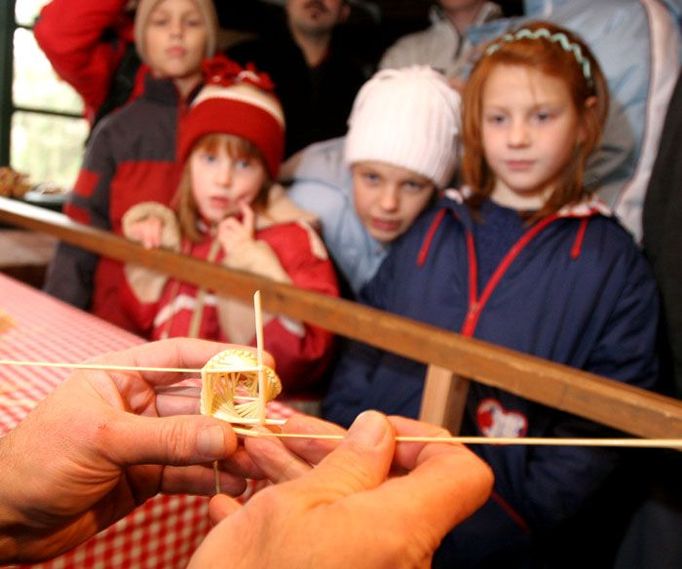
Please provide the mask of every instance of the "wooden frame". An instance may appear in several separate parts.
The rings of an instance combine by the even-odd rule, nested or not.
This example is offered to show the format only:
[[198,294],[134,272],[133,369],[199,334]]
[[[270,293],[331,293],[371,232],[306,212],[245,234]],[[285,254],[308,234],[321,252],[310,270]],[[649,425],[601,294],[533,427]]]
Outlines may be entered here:
[[264,309],[272,313],[279,313],[320,326],[337,334],[434,366],[425,395],[422,416],[433,422],[450,425],[458,419],[450,402],[463,387],[455,385],[446,390],[447,396],[435,395],[433,390],[440,389],[449,374],[490,385],[545,405],[590,419],[634,435],[649,438],[682,438],[682,402],[565,366],[504,348],[354,303],[303,290],[253,275],[162,250],[145,251],[143,247],[110,233],[72,222],[63,215],[5,198],[0,198],[0,221],[53,235],[64,241],[115,259],[139,264],[248,302],[256,290],[262,290]]

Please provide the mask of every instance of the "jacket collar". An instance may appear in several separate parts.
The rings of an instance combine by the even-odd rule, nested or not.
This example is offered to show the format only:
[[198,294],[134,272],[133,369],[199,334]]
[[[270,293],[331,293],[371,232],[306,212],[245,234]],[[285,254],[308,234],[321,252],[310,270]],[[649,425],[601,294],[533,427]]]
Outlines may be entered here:
[[[498,18],[502,16],[502,10],[496,3],[490,2],[486,2],[481,8],[471,26],[477,26]],[[434,5],[431,9],[429,15],[430,20],[434,24],[441,22],[450,23],[440,6]]]
[[[570,218],[587,218],[599,215],[607,217],[612,217],[613,213],[606,203],[595,195],[586,195],[579,201],[568,204],[561,208],[557,213],[558,217]],[[465,203],[466,198],[470,196],[472,191],[466,186],[459,189],[447,189],[444,193],[444,198],[439,205],[450,210],[466,224],[465,220],[471,219]]]
[[151,73],[149,72],[145,74],[144,81],[145,88],[144,91],[144,97],[149,100],[170,105],[177,105],[179,101],[179,93],[173,81],[169,79],[161,79],[153,77]]

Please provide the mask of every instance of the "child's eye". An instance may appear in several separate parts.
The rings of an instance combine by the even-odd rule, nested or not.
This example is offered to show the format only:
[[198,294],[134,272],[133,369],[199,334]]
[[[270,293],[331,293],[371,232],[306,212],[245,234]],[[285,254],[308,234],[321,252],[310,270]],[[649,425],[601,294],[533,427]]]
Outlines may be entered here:
[[235,160],[234,164],[236,168],[241,169],[245,169],[250,167],[251,165],[251,160],[247,158],[241,158],[243,159],[239,159]]
[[380,181],[380,176],[374,173],[370,172],[365,172],[361,174],[361,176],[364,182],[368,185],[378,185]]
[[203,26],[203,20],[199,17],[191,17],[185,19],[184,24],[188,27],[199,27]]
[[541,123],[549,121],[552,117],[554,115],[548,111],[539,111],[534,114],[534,120],[537,122]]
[[150,18],[149,23],[150,26],[161,27],[168,25],[169,21],[169,18],[164,16],[158,16]]
[[484,118],[485,122],[492,125],[499,125],[504,123],[506,119],[505,115],[496,113],[492,114],[487,114]]
[[210,164],[215,162],[218,160],[218,156],[216,154],[208,152],[202,152],[199,157],[203,161]]
[[401,186],[402,191],[409,193],[419,193],[427,187],[427,184],[422,183],[414,180],[409,180],[402,183]]

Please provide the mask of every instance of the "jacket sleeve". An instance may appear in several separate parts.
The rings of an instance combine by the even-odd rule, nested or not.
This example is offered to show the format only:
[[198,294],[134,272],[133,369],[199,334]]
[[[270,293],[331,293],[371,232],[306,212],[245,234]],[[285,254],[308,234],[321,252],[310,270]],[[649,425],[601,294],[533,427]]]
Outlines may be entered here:
[[95,254],[66,243],[60,242],[50,263],[47,272],[43,290],[54,297],[83,310],[89,310],[92,298],[94,273],[98,262],[99,257]]
[[[371,379],[385,352],[361,342],[349,340],[343,347],[333,374],[327,394],[323,402],[322,414],[324,418],[347,428],[354,420],[358,414],[366,409],[367,394],[371,385]],[[393,280],[393,262],[395,258],[395,249],[385,260],[375,275],[361,290],[358,297],[360,303],[383,310],[386,305],[386,291],[390,290],[390,284]]]
[[152,280],[156,294],[149,294],[149,287],[141,287],[140,278],[144,279],[148,274],[133,271],[132,274],[125,270],[125,278],[121,280],[121,286],[119,292],[121,310],[127,315],[141,335],[147,338],[151,338],[154,327],[154,321],[162,306],[160,301],[164,287],[169,280],[162,275],[153,275]]
[[[179,252],[181,245],[180,228],[174,212],[169,208],[157,202],[143,202],[132,207],[122,217],[122,229],[124,237],[131,239],[131,228],[137,222],[142,221],[150,217],[157,217],[163,224],[161,235],[161,248]],[[139,302],[147,304],[157,302],[160,298],[168,278],[165,274],[136,264],[128,263],[124,266],[125,286],[130,289],[126,293],[127,297],[134,296]],[[148,318],[144,317],[142,322],[137,318],[138,323],[145,329],[151,325],[147,322]],[[131,302],[125,302],[124,306],[133,306],[138,303],[131,300]],[[137,311],[129,311],[133,317]]]
[[112,77],[124,53],[126,40],[120,37],[112,40],[106,39],[105,31],[109,29],[120,30],[124,23],[124,10],[127,0],[98,0],[94,2],[78,0],[53,0],[42,9],[34,30],[36,39],[58,75],[75,89],[83,99],[92,120],[94,113],[104,101],[108,92]]
[[[616,300],[611,306],[609,317],[595,344],[583,370],[643,388],[652,389],[657,387],[658,365],[655,348],[658,320],[658,300],[655,284],[645,261],[633,245],[628,261],[624,263],[612,283],[606,283],[604,297],[614,291]],[[575,514],[587,505],[618,465],[621,453],[613,449],[534,447],[522,486],[524,509],[522,513],[530,524],[537,528],[548,528]],[[561,414],[548,437],[601,437],[618,436],[614,430],[577,417]]]
[[[115,170],[115,166],[105,119],[95,130],[86,150],[84,162],[73,190],[64,208],[64,212],[74,221],[104,229],[110,229],[108,212],[109,194],[109,186]],[[92,301],[94,276],[100,256],[65,243],[60,243],[47,273],[44,291],[66,302],[82,309],[89,309]]]

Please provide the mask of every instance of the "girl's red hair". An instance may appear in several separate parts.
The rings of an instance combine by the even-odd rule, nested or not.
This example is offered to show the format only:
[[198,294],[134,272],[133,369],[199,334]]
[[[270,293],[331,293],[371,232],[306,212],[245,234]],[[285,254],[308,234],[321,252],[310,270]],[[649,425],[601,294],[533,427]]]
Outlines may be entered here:
[[579,47],[583,58],[589,62],[591,76],[586,78],[582,65],[572,50],[566,50],[561,43],[541,36],[534,38],[517,38],[507,41],[501,37],[482,47],[484,54],[476,64],[464,88],[462,109],[463,143],[462,175],[463,181],[473,192],[469,202],[475,209],[491,194],[495,183],[495,176],[486,162],[482,142],[482,97],[487,79],[496,67],[503,65],[528,67],[564,81],[567,87],[579,118],[584,136],[582,141],[577,140],[572,158],[561,174],[557,187],[542,209],[532,216],[533,221],[557,211],[567,204],[579,200],[585,193],[583,182],[586,161],[599,142],[608,111],[609,99],[607,83],[596,59],[588,47],[579,37],[565,29],[548,22],[537,21],[525,24],[521,29],[533,32],[543,28],[551,34],[565,34],[571,45]]

